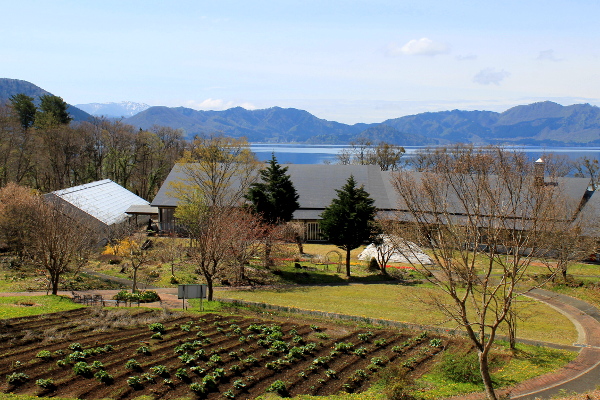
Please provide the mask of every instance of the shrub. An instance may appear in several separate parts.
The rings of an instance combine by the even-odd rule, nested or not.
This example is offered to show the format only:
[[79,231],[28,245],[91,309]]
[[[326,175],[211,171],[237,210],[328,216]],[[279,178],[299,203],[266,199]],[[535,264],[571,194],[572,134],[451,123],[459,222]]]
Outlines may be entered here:
[[54,381],[50,378],[51,379],[40,379],[36,380],[35,384],[40,387],[46,389],[51,389],[55,387]]
[[7,380],[8,384],[15,385],[19,385],[25,383],[28,379],[29,381],[29,377],[27,374],[20,372],[15,372],[7,376]]
[[78,362],[73,366],[73,370],[76,375],[84,376],[87,377],[92,376],[92,370],[91,366],[87,364],[88,363],[81,361],[83,362]]
[[447,352],[443,354],[439,367],[444,377],[455,382],[482,384],[482,379],[480,375],[477,353],[473,352],[469,352],[465,354]]
[[379,271],[379,265],[375,257],[372,257],[370,260],[368,268],[368,270],[372,272]]
[[149,290],[135,293],[131,293],[126,290],[123,290],[113,296],[114,301],[115,300],[145,303],[160,301],[160,297],[157,292]]
[[265,390],[268,392],[273,392],[278,394],[282,397],[289,397],[287,386],[285,382],[281,380],[276,380]]

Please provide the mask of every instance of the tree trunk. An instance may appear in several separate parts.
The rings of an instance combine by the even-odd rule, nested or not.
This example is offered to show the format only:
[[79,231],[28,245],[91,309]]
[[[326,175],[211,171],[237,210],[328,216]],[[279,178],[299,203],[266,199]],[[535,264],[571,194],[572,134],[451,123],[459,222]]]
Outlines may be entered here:
[[51,282],[51,287],[52,295],[57,295],[59,282],[59,275],[53,276],[52,274],[50,278]]
[[272,245],[271,240],[268,236],[265,240],[264,257],[264,266],[265,268],[269,268],[272,264],[271,259],[271,255]]
[[351,250],[350,249],[346,249],[346,274],[347,278],[350,278],[351,274],[350,263],[350,254]]
[[303,247],[302,239],[301,235],[296,234],[295,236],[295,240],[297,244],[299,252],[300,255],[304,254]]
[[212,277],[205,276],[207,284],[207,301],[212,301],[213,299],[213,282]]
[[132,262],[133,275],[132,292],[132,293],[136,293],[137,291],[137,269]]
[[484,351],[478,351],[478,356],[480,368],[480,372],[482,377],[485,388],[486,395],[489,400],[497,400],[489,370],[488,359],[488,353]]

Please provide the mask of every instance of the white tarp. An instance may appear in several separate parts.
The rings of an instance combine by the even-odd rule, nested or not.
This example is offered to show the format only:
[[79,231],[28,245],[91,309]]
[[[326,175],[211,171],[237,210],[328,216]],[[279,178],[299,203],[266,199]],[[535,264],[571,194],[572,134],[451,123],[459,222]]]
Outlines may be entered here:
[[380,253],[390,257],[388,262],[394,262],[429,265],[433,263],[430,257],[426,254],[415,244],[411,242],[405,241],[399,238],[386,235],[381,235],[382,241],[381,245],[370,244],[359,254],[358,259],[367,261],[373,258],[378,259],[378,247]]

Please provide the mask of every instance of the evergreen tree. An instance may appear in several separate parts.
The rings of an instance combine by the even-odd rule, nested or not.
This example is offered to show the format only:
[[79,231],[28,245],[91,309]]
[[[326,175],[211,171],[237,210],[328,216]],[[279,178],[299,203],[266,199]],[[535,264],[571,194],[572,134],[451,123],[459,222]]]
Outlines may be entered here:
[[21,125],[24,130],[25,130],[33,125],[35,118],[37,109],[33,102],[33,98],[22,93],[10,96],[10,102],[13,109],[17,114]]
[[45,128],[61,125],[69,124],[73,118],[70,115],[67,110],[68,105],[61,97],[52,95],[44,95],[40,97],[40,111],[36,114],[35,121],[36,127]]
[[299,196],[287,172],[288,168],[282,166],[277,162],[276,158],[273,154],[268,167],[260,171],[260,177],[262,182],[252,184],[246,197],[252,204],[253,210],[260,215],[265,222],[272,225],[280,224],[291,220],[294,212],[299,208],[298,200]]
[[346,252],[346,275],[350,278],[350,251],[358,247],[367,241],[373,238],[377,233],[374,222],[376,211],[374,201],[362,187],[356,187],[356,182],[353,176],[350,176],[345,185],[340,189],[335,190],[338,195],[325,210],[321,215],[320,227],[323,235],[327,240]]

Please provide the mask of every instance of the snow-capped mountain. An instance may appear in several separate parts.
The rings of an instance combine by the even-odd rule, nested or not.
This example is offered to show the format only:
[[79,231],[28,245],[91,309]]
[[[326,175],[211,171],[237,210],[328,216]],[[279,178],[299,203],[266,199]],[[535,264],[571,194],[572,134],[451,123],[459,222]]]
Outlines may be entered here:
[[123,101],[119,103],[112,102],[106,103],[98,103],[80,104],[75,106],[95,116],[116,117],[130,117],[151,107],[147,104],[128,101]]

